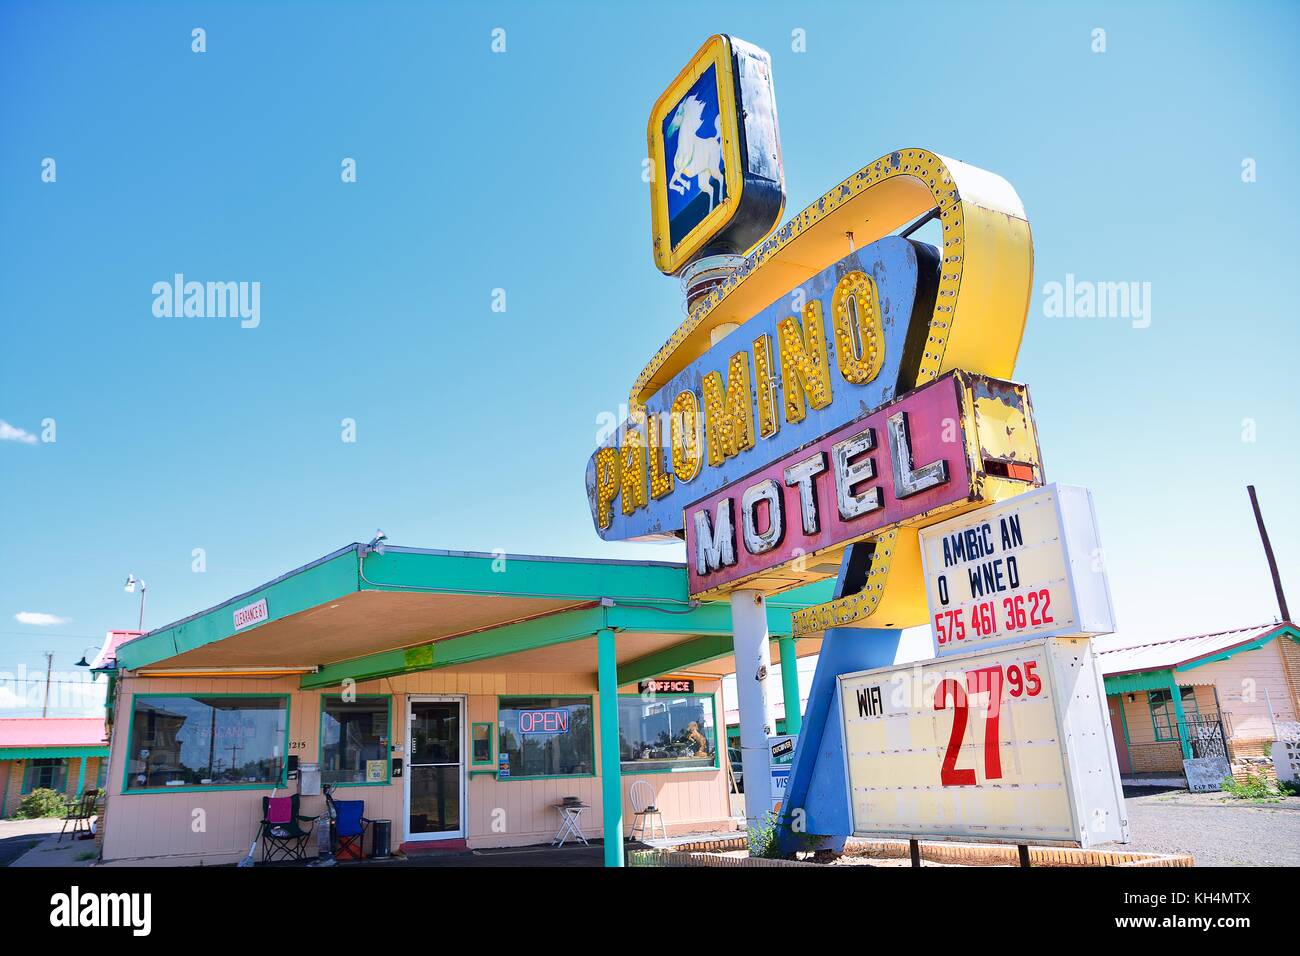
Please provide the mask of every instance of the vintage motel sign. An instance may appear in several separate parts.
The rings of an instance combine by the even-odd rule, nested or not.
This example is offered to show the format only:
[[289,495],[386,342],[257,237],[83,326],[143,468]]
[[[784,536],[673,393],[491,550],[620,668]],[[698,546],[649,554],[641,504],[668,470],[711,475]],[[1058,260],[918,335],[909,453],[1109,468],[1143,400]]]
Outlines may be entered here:
[[1110,841],[1128,842],[1128,829],[1102,679],[1088,638],[1036,640],[917,663],[839,676],[844,751],[854,835],[865,837],[1047,844],[1087,847]]
[[[594,523],[602,539],[619,540],[689,535],[687,509],[953,370],[1006,379],[1015,367],[1032,287],[1032,241],[1023,206],[1011,185],[997,175],[920,148],[894,150],[857,171],[774,232],[783,185],[768,55],[733,37],[712,37],[653,107],[648,126],[656,264],[674,275],[701,256],[752,249],[732,273],[701,299],[631,384],[628,419],[589,459],[585,479]],[[802,624],[806,628],[848,623],[919,624],[926,616],[916,529],[942,512],[907,518],[856,538],[873,542],[866,588],[820,608]],[[779,567],[750,567],[744,575],[794,570],[794,580],[769,578],[769,590],[837,573],[833,552],[811,561],[791,550]],[[1041,482],[1035,442],[1032,475],[989,472],[976,505],[1006,497],[992,486],[1008,481]],[[892,233],[927,217],[941,225],[940,249]],[[699,594],[721,594],[742,582],[721,577],[716,585],[699,582]]]
[[[712,597],[740,587],[774,592],[837,572],[844,546],[907,526],[929,523],[1022,491],[1041,479],[1037,445],[1027,389],[1012,383],[955,372],[872,411],[686,508],[689,592],[693,598]],[[869,585],[878,593],[884,581]]]
[[651,196],[654,261],[665,274],[675,274],[694,259],[711,254],[745,254],[777,225],[786,199],[770,59],[766,51],[735,37],[717,35],[710,37],[652,107],[647,132],[651,164]]
[[1087,488],[1055,484],[1008,499],[985,509],[926,527],[919,534],[929,612],[939,655],[957,652],[978,645],[987,646],[1035,637],[1104,635],[1114,632],[1114,618],[1091,495]]
[[[698,463],[711,438],[703,379],[718,371],[725,400],[735,399],[724,377],[741,351],[753,382],[769,383],[783,401],[771,400],[777,419],[766,426],[781,432],[812,417],[810,413],[849,400],[842,423],[950,370],[959,369],[1005,378],[1011,374],[1022,336],[1032,280],[1032,243],[1018,196],[1002,178],[922,149],[897,150],[867,166],[776,231],[751,254],[748,262],[692,311],[632,384],[629,422],[588,461],[586,481],[594,522],[601,536],[613,541],[683,532],[682,505],[768,463],[791,449],[777,441],[741,442],[720,466]],[[883,279],[873,260],[890,261],[887,245],[903,242],[889,232],[936,209],[943,228],[943,247],[932,257],[923,243],[909,243],[918,262],[918,285],[909,313],[879,285]],[[825,294],[834,297],[850,240],[865,257],[856,269],[875,281],[875,289],[859,281],[838,291],[839,313]],[[729,414],[715,414],[712,439],[717,447],[731,449]],[[884,355],[863,351],[879,320]],[[752,398],[757,432],[766,392],[756,387]],[[715,345],[710,336],[722,324],[741,326]],[[680,431],[674,458],[672,427],[674,403]],[[835,351],[845,331],[853,354]],[[804,399],[802,416],[788,400],[792,393]],[[827,433],[804,426],[805,442]],[[773,334],[780,324],[804,341]],[[816,298],[811,328],[805,308]],[[938,258],[936,273],[925,264]],[[803,380],[811,375],[812,395]]]

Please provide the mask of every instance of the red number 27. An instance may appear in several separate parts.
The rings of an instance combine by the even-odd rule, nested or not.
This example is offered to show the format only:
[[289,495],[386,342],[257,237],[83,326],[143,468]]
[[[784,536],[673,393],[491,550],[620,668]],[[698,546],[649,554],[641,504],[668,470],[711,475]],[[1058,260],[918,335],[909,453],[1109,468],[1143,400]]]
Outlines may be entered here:
[[988,693],[984,739],[985,778],[991,780],[1002,778],[999,744],[999,725],[1003,672],[1000,666],[995,665],[967,672],[965,688],[954,678],[943,679],[936,688],[934,706],[936,710],[946,709],[951,699],[954,718],[940,773],[941,786],[972,786],[977,784],[975,769],[956,767],[969,716],[968,694]]

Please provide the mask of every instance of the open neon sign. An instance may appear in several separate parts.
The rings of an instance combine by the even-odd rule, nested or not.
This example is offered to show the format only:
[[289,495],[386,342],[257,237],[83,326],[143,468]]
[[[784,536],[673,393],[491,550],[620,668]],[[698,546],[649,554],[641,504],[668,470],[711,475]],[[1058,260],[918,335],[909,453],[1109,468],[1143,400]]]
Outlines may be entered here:
[[526,710],[519,713],[518,721],[519,733],[524,734],[555,733],[567,733],[569,729],[569,711],[562,709],[544,709],[542,710]]

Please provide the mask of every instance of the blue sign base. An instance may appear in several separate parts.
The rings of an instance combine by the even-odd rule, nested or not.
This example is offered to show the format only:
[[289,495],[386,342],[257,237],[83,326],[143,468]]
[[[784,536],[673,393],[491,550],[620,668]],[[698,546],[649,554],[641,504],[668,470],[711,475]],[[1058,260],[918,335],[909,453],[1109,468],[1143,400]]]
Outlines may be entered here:
[[[840,726],[842,721],[837,680],[838,675],[891,665],[895,662],[902,631],[897,629],[833,628],[825,632],[793,765],[781,816],[780,849],[787,853],[810,849],[805,833],[828,837],[818,845],[840,851],[847,837],[852,834],[852,818]],[[790,827],[790,809],[800,807],[805,811],[803,833],[795,833]]]

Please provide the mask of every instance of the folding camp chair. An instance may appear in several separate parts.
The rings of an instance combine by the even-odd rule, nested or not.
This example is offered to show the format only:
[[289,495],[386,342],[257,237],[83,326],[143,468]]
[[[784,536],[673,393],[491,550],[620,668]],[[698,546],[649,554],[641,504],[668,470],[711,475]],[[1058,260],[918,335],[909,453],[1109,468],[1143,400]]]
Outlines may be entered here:
[[72,839],[77,839],[77,834],[83,830],[90,835],[90,821],[96,816],[98,799],[101,792],[97,789],[86,790],[80,800],[69,802],[61,831],[57,842],[61,842],[69,822],[73,823]]
[[366,830],[372,821],[364,816],[364,800],[332,800],[336,815],[334,823],[335,848],[334,853],[337,860],[360,860],[364,858],[364,842]]
[[[262,797],[263,815],[261,826],[261,834],[263,846],[262,862],[266,863],[281,860],[302,861],[306,859],[306,844],[312,832],[316,817],[299,815],[300,799],[299,794],[283,797]],[[308,822],[307,830],[301,828],[302,822]]]

